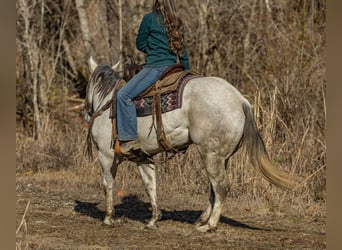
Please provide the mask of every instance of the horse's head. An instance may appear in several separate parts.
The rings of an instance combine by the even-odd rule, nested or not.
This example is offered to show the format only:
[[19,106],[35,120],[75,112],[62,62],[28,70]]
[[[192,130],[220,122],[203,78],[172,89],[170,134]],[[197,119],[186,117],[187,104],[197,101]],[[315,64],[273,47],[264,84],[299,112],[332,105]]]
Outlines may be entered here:
[[120,61],[113,66],[112,67],[108,65],[104,64],[97,64],[94,59],[90,57],[88,62],[90,70],[90,74],[89,81],[87,86],[85,102],[85,107],[86,111],[85,120],[89,120],[94,112],[95,112],[103,100],[113,89],[115,85],[120,78],[117,70],[120,64]]

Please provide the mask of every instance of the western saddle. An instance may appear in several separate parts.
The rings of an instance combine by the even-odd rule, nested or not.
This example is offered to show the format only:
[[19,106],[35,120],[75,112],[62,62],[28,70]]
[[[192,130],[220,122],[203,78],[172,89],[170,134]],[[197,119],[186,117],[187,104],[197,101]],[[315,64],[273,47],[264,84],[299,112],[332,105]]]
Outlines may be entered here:
[[[191,74],[197,76],[200,74],[190,70],[184,70],[184,65],[179,63],[171,66],[166,69],[162,74],[159,80],[158,80],[152,85],[135,98],[138,99],[149,97],[153,97],[152,112],[152,124],[150,128],[150,133],[153,127],[157,128],[156,129],[159,146],[160,145],[165,151],[170,152],[168,151],[178,152],[171,144],[167,139],[164,130],[162,122],[161,99],[161,95],[176,91],[183,78],[187,75]],[[132,63],[127,65],[124,70],[124,74],[123,79],[117,83],[115,87],[113,99],[116,100],[116,95],[119,89],[123,87],[128,81],[142,69],[142,66],[135,63],[132,57],[131,59]],[[112,102],[111,114],[110,118],[112,119],[112,144],[116,153],[120,153],[119,145],[119,141],[117,139],[116,114],[116,101]]]

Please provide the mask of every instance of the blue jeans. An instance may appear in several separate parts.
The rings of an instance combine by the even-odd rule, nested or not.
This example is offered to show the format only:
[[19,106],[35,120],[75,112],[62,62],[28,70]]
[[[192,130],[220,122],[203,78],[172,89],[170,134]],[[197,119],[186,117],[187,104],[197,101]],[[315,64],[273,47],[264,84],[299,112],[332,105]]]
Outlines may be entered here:
[[133,100],[136,97],[159,79],[162,72],[169,66],[163,66],[159,67],[145,67],[119,90],[117,96],[117,120],[118,140],[123,141],[135,140],[138,138],[137,127],[136,109]]

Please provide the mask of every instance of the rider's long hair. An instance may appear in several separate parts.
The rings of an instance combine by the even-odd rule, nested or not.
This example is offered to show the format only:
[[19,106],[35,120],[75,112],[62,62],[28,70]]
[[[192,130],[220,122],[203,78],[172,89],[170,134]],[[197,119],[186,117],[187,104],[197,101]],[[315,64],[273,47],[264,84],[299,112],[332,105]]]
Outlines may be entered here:
[[181,19],[178,15],[174,0],[154,0],[153,11],[162,15],[164,22],[169,41],[170,50],[181,58],[184,54],[184,43],[183,28],[183,24]]

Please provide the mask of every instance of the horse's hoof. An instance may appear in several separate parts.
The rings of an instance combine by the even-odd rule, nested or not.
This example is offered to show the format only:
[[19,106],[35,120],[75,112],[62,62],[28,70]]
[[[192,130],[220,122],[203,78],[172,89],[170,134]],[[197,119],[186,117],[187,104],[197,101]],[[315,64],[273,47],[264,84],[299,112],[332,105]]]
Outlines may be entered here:
[[205,225],[196,227],[196,229],[200,232],[204,233],[209,232],[214,232],[218,229],[215,227],[211,226],[207,224]]
[[106,218],[104,219],[102,224],[106,226],[112,226],[114,222],[115,221],[111,218]]
[[157,225],[153,224],[147,224],[146,226],[145,224],[145,229],[150,229],[155,230],[159,227]]
[[204,225],[205,223],[201,221],[196,221],[194,225],[197,229],[198,228]]
[[102,224],[106,226],[115,227],[120,227],[124,224],[127,223],[127,218],[123,217],[122,218],[118,218],[114,220],[113,218],[106,218],[104,219]]

